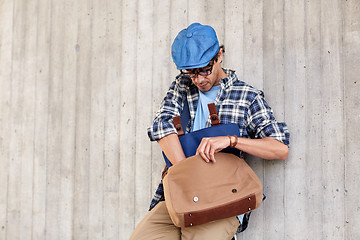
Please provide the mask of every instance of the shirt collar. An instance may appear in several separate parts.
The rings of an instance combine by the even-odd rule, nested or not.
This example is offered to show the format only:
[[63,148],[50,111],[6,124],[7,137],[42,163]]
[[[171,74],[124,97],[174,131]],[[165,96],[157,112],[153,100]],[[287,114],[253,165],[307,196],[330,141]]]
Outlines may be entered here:
[[225,78],[224,78],[219,81],[221,85],[225,88],[227,88],[232,85],[233,85],[233,83],[239,79],[237,77],[234,70],[228,69],[223,68],[223,70],[226,74],[227,75],[229,76]]

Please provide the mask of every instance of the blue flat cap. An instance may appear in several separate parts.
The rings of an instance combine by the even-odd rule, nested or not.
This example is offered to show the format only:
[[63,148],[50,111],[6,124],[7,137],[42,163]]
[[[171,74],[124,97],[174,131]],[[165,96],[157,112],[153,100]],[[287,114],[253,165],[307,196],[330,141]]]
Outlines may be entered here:
[[187,28],[179,32],[172,45],[171,50],[173,60],[176,65],[178,70],[182,69],[186,69],[201,68],[207,66],[210,62],[213,57],[218,53],[219,49],[219,44],[215,30],[210,26],[206,25],[202,25],[199,23],[193,23]]

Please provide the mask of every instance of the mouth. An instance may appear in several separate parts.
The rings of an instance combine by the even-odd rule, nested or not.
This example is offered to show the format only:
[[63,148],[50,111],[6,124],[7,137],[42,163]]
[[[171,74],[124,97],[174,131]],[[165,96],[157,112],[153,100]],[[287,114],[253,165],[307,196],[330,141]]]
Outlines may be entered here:
[[207,86],[209,84],[207,83],[202,83],[204,84],[199,84],[198,86],[199,88],[203,88]]

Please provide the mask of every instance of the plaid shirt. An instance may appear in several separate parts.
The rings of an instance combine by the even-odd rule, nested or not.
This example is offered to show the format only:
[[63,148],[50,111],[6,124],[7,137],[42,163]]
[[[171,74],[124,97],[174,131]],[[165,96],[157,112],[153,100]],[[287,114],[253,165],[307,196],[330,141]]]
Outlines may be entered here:
[[[238,79],[234,71],[229,69],[224,70],[228,77],[220,80],[220,88],[215,100],[215,103],[221,124],[234,123],[238,124],[240,132],[240,137],[259,139],[261,138],[270,137],[279,141],[289,146],[289,133],[286,124],[278,122],[274,118],[272,110],[264,99],[264,95],[262,91],[254,89],[253,87]],[[199,95],[197,87],[192,83],[191,79],[187,78],[180,73],[172,83],[163,101],[159,110],[156,114],[152,127],[148,128],[148,133],[150,140],[156,141],[172,133],[177,133],[172,120],[173,116],[179,116],[184,104],[185,97],[187,97],[190,113],[190,120],[186,129],[186,133],[190,132],[194,122]],[[160,201],[164,200],[163,187],[161,182],[151,203],[150,210]],[[251,214],[246,214],[240,230],[241,232],[246,228],[248,218]],[[211,127],[210,116],[206,122],[206,127]]]

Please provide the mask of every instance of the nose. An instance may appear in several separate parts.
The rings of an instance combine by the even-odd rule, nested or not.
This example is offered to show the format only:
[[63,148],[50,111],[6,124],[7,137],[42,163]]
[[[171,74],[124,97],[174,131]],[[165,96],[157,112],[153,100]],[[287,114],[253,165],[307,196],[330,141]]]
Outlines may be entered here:
[[198,75],[194,78],[194,82],[198,84],[199,84],[203,81],[204,81],[206,77],[199,75]]

